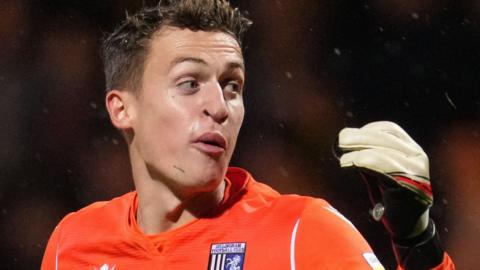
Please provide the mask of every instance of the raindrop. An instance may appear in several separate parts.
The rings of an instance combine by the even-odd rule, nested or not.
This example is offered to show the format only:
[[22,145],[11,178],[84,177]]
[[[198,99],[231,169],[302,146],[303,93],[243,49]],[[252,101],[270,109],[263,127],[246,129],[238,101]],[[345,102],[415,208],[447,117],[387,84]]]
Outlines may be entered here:
[[447,92],[445,92],[445,96],[450,105],[455,109],[457,109],[456,105],[454,104],[452,100],[449,96]]
[[419,14],[414,12],[414,13],[411,14],[411,17],[416,20],[419,19]]
[[335,47],[334,52],[335,54],[339,56],[341,55],[341,53],[340,49],[336,48]]
[[279,172],[282,176],[286,178],[287,177],[289,177],[289,173],[287,169],[282,166],[279,166],[278,168]]
[[293,76],[292,75],[288,70],[287,72],[286,70],[285,75],[288,79],[292,79]]

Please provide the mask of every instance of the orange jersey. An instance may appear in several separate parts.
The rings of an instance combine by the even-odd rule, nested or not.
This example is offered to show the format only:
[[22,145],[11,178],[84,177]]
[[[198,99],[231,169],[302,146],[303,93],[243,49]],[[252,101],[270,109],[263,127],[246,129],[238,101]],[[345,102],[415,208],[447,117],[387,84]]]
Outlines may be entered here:
[[[215,270],[296,269],[300,270],[321,269],[383,269],[365,240],[350,222],[323,200],[294,195],[281,195],[266,185],[256,182],[245,170],[230,167],[227,174],[227,186],[224,199],[217,212],[211,216],[195,220],[179,228],[152,236],[143,234],[136,223],[137,194],[132,192],[107,202],[95,203],[65,217],[55,229],[49,241],[42,263],[42,270],[73,269],[105,270],[160,269],[190,270],[194,269]],[[454,268],[435,268],[439,270]]]

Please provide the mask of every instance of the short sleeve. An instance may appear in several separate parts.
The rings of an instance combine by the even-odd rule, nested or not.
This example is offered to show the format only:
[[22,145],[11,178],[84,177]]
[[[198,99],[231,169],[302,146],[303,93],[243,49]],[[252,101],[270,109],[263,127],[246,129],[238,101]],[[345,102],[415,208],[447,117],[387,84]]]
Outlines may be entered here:
[[54,230],[48,242],[42,261],[41,270],[56,270],[57,268],[57,254],[59,242],[60,234],[59,230],[60,232],[59,224]]
[[433,269],[431,270],[455,270],[455,267],[453,262],[449,255],[445,252],[444,255],[444,259],[442,263]]
[[75,214],[75,211],[66,215],[57,225],[52,233],[50,237],[43,257],[41,266],[41,270],[54,270],[58,269],[58,256],[60,244],[61,236],[61,232],[66,220]]
[[293,268],[298,270],[319,269],[353,269],[357,270],[368,269],[380,270],[384,268],[373,253],[371,248],[363,237],[351,222],[325,201],[317,199],[308,204],[304,210],[297,224],[297,229],[295,237],[294,261],[292,264]]
[[[433,270],[454,270],[456,269],[454,264],[448,253],[446,253],[445,251],[444,256],[442,263],[434,268],[430,269]],[[403,270],[403,268],[399,266],[398,265],[397,270]]]

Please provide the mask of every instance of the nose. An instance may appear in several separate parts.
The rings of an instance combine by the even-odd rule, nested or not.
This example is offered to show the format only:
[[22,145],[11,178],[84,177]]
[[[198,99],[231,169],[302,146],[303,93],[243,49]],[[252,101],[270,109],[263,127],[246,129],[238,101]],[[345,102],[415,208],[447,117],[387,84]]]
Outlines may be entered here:
[[218,82],[213,83],[213,81],[210,86],[206,89],[205,93],[206,99],[205,105],[203,113],[207,116],[212,118],[216,122],[220,124],[224,123],[227,119],[229,114],[228,109],[228,105],[225,99],[224,95],[223,90]]

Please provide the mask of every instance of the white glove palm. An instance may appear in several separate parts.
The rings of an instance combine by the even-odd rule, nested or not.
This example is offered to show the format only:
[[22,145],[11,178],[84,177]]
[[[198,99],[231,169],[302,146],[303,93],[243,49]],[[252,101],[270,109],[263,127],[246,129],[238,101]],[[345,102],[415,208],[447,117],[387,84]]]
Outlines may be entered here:
[[[394,237],[406,238],[415,236],[424,231],[428,223],[428,208],[432,205],[433,199],[429,177],[429,166],[428,157],[420,146],[401,128],[395,123],[383,121],[370,123],[361,128],[345,128],[339,133],[338,146],[344,153],[340,158],[340,167],[345,168],[357,168],[364,173],[372,201],[375,206],[373,213],[374,218],[382,221],[389,231]],[[374,189],[379,189],[380,198],[373,198]]]
[[398,184],[416,193],[419,197],[426,205],[431,205],[433,198],[429,178],[429,164],[428,157],[423,150],[403,129],[393,122],[382,121],[368,124],[359,129],[357,128],[346,128],[341,131],[339,135],[339,146],[343,151],[348,152],[341,156],[340,161],[340,167],[356,167],[368,169],[385,175]]

